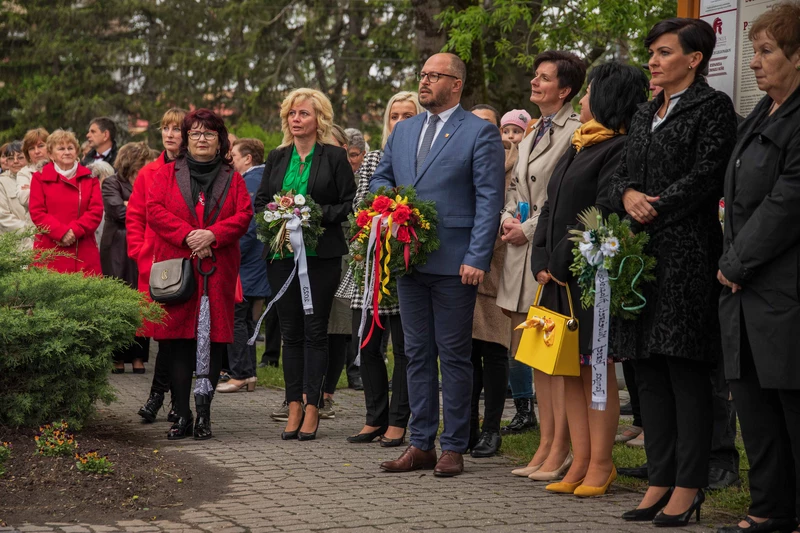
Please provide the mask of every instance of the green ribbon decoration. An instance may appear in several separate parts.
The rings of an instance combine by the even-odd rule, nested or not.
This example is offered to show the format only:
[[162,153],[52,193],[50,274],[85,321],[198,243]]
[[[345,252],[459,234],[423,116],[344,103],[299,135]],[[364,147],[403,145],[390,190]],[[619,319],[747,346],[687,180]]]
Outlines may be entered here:
[[620,262],[618,273],[616,277],[609,277],[609,280],[617,281],[621,275],[624,264],[626,260],[632,257],[639,260],[641,264],[638,271],[631,282],[631,291],[640,299],[642,303],[636,306],[628,306],[622,305],[623,310],[631,312],[641,310],[646,305],[647,301],[645,297],[634,289],[635,285],[640,276],[643,272],[644,266],[644,260],[639,256],[627,256]]

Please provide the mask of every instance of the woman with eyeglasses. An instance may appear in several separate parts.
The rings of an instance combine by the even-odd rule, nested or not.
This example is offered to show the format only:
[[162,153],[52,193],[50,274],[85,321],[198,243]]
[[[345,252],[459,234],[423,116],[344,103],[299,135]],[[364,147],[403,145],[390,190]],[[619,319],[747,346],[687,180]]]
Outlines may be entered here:
[[[283,343],[283,366],[289,414],[281,439],[314,440],[318,429],[328,362],[328,323],[335,293],[341,277],[341,257],[349,252],[342,226],[351,210],[356,188],[354,175],[345,150],[337,145],[332,137],[333,113],[331,103],[325,95],[317,90],[303,88],[292,91],[284,100],[280,110],[283,138],[283,144],[268,154],[261,184],[255,200],[255,213],[262,213],[274,195],[283,190],[293,190],[295,194],[309,195],[323,210],[322,225],[325,229],[315,249],[306,248],[307,264],[314,314],[304,314],[299,280],[296,276],[285,293],[276,303]],[[294,256],[269,255],[268,280],[275,292],[283,287],[295,267]]]
[[[153,250],[153,264],[172,259],[189,259],[193,266],[197,289],[186,303],[163,304],[168,314],[163,323],[155,326],[153,335],[169,359],[173,406],[178,418],[169,430],[167,438],[173,440],[192,435],[197,441],[211,438],[210,407],[213,391],[216,387],[228,344],[233,343],[234,304],[241,255],[238,241],[247,231],[252,215],[252,205],[244,180],[231,166],[228,132],[221,117],[207,109],[199,109],[186,114],[181,125],[181,142],[177,159],[161,168],[150,186],[147,203],[147,223],[154,233]],[[198,315],[206,281],[210,312],[210,360],[208,376],[197,375],[198,380],[208,379],[210,387],[205,390],[201,381],[195,389],[196,422],[190,409],[190,397],[192,389],[192,373],[196,366]]]

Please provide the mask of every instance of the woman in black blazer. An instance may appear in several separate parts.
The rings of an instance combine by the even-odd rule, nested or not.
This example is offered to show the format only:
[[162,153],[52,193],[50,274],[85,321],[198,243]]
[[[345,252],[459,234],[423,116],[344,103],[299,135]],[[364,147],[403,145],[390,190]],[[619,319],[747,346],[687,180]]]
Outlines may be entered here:
[[579,322],[581,376],[565,378],[567,415],[574,458],[572,464],[563,481],[546,486],[547,491],[587,496],[603,494],[616,477],[611,455],[619,418],[619,401],[613,360],[609,359],[607,367],[608,399],[605,411],[591,409],[593,308],[583,309],[580,300],[581,293],[576,278],[569,269],[573,259],[569,230],[578,228],[577,216],[589,207],[596,206],[607,216],[613,211],[608,200],[609,181],[617,167],[625,147],[627,130],[639,104],[647,101],[648,81],[641,69],[612,62],[597,67],[589,73],[587,92],[581,101],[581,127],[575,132],[571,145],[555,167],[547,188],[547,200],[543,206],[533,241],[532,272],[542,287],[541,304],[561,314],[570,315],[570,307],[563,284],[568,283],[571,293],[572,305]]
[[750,465],[749,479],[752,502],[746,519],[737,525],[723,528],[721,532],[760,531],[795,531],[800,509],[797,498],[800,488],[800,364],[796,329],[800,323],[800,285],[797,272],[800,266],[800,4],[783,3],[762,15],[751,26],[749,36],[755,52],[749,67],[754,70],[759,88],[767,93],[739,128],[738,140],[725,177],[724,251],[719,262],[718,280],[724,285],[720,299],[719,314],[722,332],[725,372],[739,417],[742,435]]
[[[255,200],[256,217],[260,215],[273,196],[282,190],[293,190],[295,194],[307,194],[323,209],[322,225],[325,229],[315,250],[306,249],[308,269],[314,313],[306,316],[301,301],[299,278],[295,277],[287,291],[276,304],[283,342],[283,366],[289,415],[282,439],[313,440],[319,424],[319,408],[322,402],[328,355],[327,326],[334,296],[341,274],[341,258],[349,250],[341,227],[351,210],[356,188],[354,175],[343,148],[330,144],[333,113],[330,101],[319,91],[303,88],[291,92],[281,104],[281,119],[284,136],[282,145],[268,154],[262,181]],[[268,253],[268,278],[275,292],[282,288],[294,268],[294,257],[276,258]],[[306,403],[303,409],[304,394]]]
[[715,44],[715,33],[708,23],[695,19],[677,18],[661,21],[652,28],[644,42],[651,54],[649,64],[653,84],[664,89],[654,100],[642,106],[632,120],[625,154],[611,182],[609,196],[614,209],[626,212],[633,220],[633,232],[646,231],[651,239],[646,252],[656,257],[655,281],[643,288],[647,303],[637,320],[612,323],[611,337],[617,353],[634,361],[643,422],[646,430],[649,487],[637,509],[625,513],[622,518],[633,521],[653,521],[660,526],[683,526],[699,510],[705,498],[701,488],[707,487],[713,422],[710,372],[721,354],[717,313],[718,287],[715,277],[722,241],[717,211],[725,170],[735,141],[736,117],[730,97],[709,87],[704,78]]

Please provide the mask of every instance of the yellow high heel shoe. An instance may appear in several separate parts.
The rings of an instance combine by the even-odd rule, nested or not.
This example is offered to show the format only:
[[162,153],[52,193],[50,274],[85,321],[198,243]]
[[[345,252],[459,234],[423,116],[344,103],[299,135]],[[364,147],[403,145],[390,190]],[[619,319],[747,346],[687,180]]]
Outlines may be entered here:
[[583,485],[576,488],[573,493],[575,496],[582,497],[588,497],[604,495],[610,486],[617,477],[617,472],[615,466],[612,465],[612,471],[606,483],[600,487],[595,487]]
[[578,481],[573,483],[564,481],[548,484],[544,489],[550,492],[566,494],[570,494],[574,493],[577,488],[582,484],[585,478]]

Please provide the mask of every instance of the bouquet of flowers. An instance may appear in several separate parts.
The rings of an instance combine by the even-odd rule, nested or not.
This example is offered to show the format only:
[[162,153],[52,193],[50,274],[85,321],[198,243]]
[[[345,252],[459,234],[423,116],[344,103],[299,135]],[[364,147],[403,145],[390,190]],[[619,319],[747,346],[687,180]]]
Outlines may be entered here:
[[[397,303],[396,279],[409,271],[412,266],[424,264],[428,254],[437,250],[440,244],[436,233],[437,215],[434,202],[418,200],[413,187],[390,188],[382,187],[375,193],[370,193],[360,202],[356,213],[350,215],[350,249],[356,286],[363,292],[364,285],[368,278],[372,277],[373,295],[372,303],[376,308],[379,303],[392,306]],[[373,231],[374,224],[381,225]],[[365,271],[369,262],[370,272]]]
[[656,264],[655,258],[644,253],[644,248],[650,237],[643,232],[634,235],[631,231],[629,222],[620,220],[619,215],[613,214],[604,220],[601,212],[595,207],[591,207],[578,216],[578,221],[584,225],[585,231],[569,230],[573,236],[569,239],[577,244],[573,249],[574,260],[569,270],[576,276],[581,292],[581,302],[584,309],[595,305],[595,277],[602,266],[609,272],[610,302],[610,311],[612,315],[627,319],[635,319],[646,303],[639,288],[643,281],[651,281],[655,279],[653,272]]
[[285,254],[294,252],[289,238],[290,231],[289,222],[295,219],[299,221],[299,225],[302,229],[303,242],[306,248],[315,249],[319,238],[325,230],[321,225],[322,213],[322,208],[308,196],[296,194],[291,190],[284,190],[273,196],[273,202],[268,203],[262,215],[256,217],[257,232],[259,239],[270,245],[270,249],[273,254],[278,254],[283,258]]

